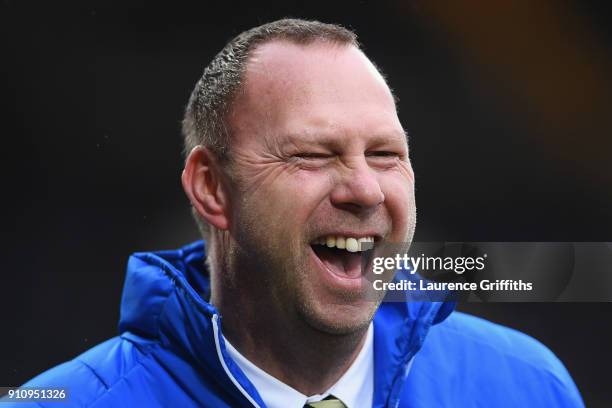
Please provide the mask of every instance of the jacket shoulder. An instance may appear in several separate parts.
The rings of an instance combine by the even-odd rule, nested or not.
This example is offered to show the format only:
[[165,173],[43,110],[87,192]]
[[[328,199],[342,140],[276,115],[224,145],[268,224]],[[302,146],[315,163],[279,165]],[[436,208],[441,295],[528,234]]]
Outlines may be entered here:
[[455,339],[476,348],[480,351],[499,355],[548,372],[558,377],[562,377],[568,373],[564,366],[551,350],[534,338],[526,334],[508,327],[497,324],[478,317],[459,312],[455,312],[439,327],[440,331],[450,332]]
[[[62,406],[87,407],[94,406],[98,400],[119,388],[124,378],[142,369],[142,360],[146,358],[148,345],[146,343],[137,345],[123,337],[114,337],[88,350],[72,360],[59,365],[39,375],[26,383],[22,387],[32,387],[59,388],[66,389],[68,397]],[[56,402],[40,402],[31,406],[57,406]],[[27,406],[20,403],[19,407],[24,408]]]
[[580,407],[584,406],[579,393],[570,375],[564,366],[551,350],[535,339],[519,331],[459,312],[454,312],[443,322],[431,328],[421,352],[416,356],[411,374],[422,389],[427,389],[427,377],[433,375],[438,378],[450,378],[452,385],[445,394],[449,399],[446,403],[468,402],[479,404],[496,400],[503,406],[531,406],[550,405],[564,407]]

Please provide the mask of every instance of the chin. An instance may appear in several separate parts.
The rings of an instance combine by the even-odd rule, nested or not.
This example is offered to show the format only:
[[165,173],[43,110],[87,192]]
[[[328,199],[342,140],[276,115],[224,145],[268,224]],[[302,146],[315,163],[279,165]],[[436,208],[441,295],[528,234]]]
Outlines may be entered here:
[[313,307],[302,307],[301,314],[303,318],[310,326],[319,331],[333,335],[348,335],[366,329],[370,323],[376,310],[378,305],[373,302],[365,300],[356,304],[329,304],[323,305],[319,304]]

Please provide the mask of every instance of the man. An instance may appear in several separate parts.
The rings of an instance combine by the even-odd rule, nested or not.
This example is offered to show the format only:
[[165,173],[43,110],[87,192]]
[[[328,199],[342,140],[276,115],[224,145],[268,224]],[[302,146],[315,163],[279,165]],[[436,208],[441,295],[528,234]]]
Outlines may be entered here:
[[130,258],[121,309],[120,335],[30,381],[26,387],[65,387],[69,393],[68,405],[94,407],[119,406],[294,407],[583,406],[580,396],[567,371],[548,349],[521,333],[452,311],[453,304],[434,302],[383,303],[367,295],[362,268],[362,243],[411,242],[415,226],[414,180],[405,134],[397,116],[394,98],[382,75],[359,48],[354,34],[342,27],[300,20],[280,20],[240,34],[215,57],[194,89],[186,111],[184,129],[187,158],[181,181],[206,240],[175,251],[136,254]]

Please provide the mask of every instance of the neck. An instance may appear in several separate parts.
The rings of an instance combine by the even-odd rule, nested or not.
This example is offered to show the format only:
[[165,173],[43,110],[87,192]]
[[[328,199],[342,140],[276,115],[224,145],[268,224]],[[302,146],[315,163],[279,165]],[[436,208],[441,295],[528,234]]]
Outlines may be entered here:
[[243,301],[237,302],[230,300],[240,298],[229,293],[214,299],[215,305],[223,317],[223,326],[224,334],[236,349],[250,361],[269,374],[305,395],[319,394],[325,392],[346,372],[361,350],[365,341],[367,328],[347,335],[335,335],[322,332],[303,323],[291,324],[282,319],[275,318],[271,310],[260,303],[252,304]]
[[[267,291],[266,286],[257,281],[257,273],[242,274],[239,279],[222,279],[223,276],[237,276],[231,271],[225,271],[217,269],[212,283],[211,302],[219,311],[222,317],[224,335],[239,352],[255,365],[274,377],[305,395],[320,394],[329,389],[349,368],[361,350],[366,338],[367,326],[349,334],[330,334],[313,327],[295,313],[291,313],[290,308],[280,308]],[[214,266],[227,268],[230,262],[220,262]]]

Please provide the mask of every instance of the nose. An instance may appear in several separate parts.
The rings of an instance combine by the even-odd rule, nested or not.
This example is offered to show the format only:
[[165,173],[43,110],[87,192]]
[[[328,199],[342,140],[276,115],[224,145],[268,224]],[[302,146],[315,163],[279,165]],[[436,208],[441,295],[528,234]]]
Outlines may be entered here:
[[340,208],[355,212],[362,211],[374,208],[383,203],[385,198],[378,180],[376,172],[368,165],[364,156],[361,159],[353,161],[350,166],[346,166],[343,170],[339,180],[332,190],[330,198],[333,205]]

